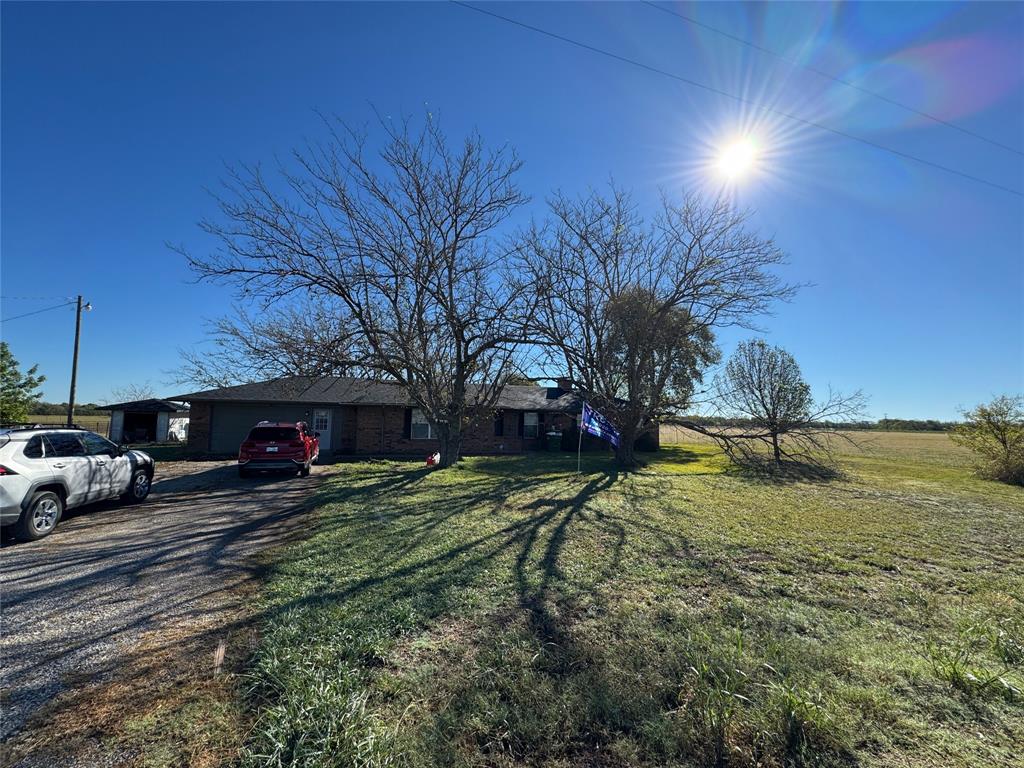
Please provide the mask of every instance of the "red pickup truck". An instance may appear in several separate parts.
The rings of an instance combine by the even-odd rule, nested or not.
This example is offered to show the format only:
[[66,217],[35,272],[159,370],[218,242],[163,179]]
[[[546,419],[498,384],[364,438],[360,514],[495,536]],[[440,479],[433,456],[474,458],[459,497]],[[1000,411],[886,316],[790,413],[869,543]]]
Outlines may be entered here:
[[239,448],[238,469],[240,477],[247,477],[258,471],[281,471],[294,472],[302,476],[309,476],[311,465],[319,459],[319,433],[311,431],[305,422],[276,422],[262,421],[253,427]]

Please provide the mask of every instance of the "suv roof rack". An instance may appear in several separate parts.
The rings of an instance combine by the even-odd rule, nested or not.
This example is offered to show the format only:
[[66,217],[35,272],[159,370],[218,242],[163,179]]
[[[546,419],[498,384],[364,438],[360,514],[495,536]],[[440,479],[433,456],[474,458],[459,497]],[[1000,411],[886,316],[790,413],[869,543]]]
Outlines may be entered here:
[[76,424],[69,425],[61,424],[23,423],[1,423],[0,428],[10,431],[19,431],[43,429],[48,429],[57,430],[61,429],[68,430],[77,430],[86,431],[84,427]]

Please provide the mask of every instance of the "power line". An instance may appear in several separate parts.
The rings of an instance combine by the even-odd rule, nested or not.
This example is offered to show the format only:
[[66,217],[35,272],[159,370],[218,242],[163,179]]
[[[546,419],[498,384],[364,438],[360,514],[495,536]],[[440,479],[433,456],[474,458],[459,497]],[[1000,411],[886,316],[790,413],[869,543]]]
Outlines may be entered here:
[[932,121],[1023,157],[1024,151],[1000,142],[899,101],[817,68],[799,62],[770,49],[707,24],[687,15],[665,7],[650,0],[640,0],[643,4],[662,12],[679,18],[691,24],[702,28],[773,57],[794,67],[800,68],[884,102],[901,108]]
[[65,299],[70,300],[74,297],[66,296],[0,296],[0,299],[5,300],[29,300],[36,301]]
[[73,300],[62,304],[53,306],[43,309],[31,312],[2,319],[0,323],[2,323],[34,315],[72,305],[77,302]]
[[770,107],[759,104],[752,100],[612,52],[526,23],[467,3],[460,0],[448,0],[453,4],[500,20],[505,22],[639,68],[649,71],[750,106],[758,110],[772,113],[807,126],[840,136],[908,160],[1024,198],[1024,192],[998,184],[962,171],[897,150],[856,135]]

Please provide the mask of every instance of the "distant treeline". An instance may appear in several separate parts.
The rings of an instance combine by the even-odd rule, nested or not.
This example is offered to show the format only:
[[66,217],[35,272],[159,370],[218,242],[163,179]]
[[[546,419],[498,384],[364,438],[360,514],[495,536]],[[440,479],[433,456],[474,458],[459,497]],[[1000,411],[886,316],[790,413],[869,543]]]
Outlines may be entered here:
[[[946,432],[956,426],[957,422],[947,422],[935,420],[895,419],[890,418],[873,421],[862,421],[843,423],[831,423],[827,426],[847,430]],[[683,419],[704,426],[719,426],[742,427],[752,426],[753,422],[748,419],[732,419],[724,417],[688,416]]]
[[[58,415],[67,414],[68,403],[53,403],[37,402],[29,407],[29,411],[30,415]],[[109,415],[108,411],[99,411],[100,405],[93,403],[76,403],[75,408],[76,415]]]

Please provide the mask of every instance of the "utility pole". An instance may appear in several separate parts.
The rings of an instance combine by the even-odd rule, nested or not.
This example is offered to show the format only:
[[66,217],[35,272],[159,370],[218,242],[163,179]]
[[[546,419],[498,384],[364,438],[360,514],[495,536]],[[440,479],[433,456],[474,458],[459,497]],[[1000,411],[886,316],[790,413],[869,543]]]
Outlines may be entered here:
[[[77,295],[76,322],[70,389],[68,405],[67,426],[70,427],[74,424],[74,414],[77,371],[82,313],[83,309],[82,296]],[[86,303],[84,308],[87,312],[92,309],[91,303]]]

